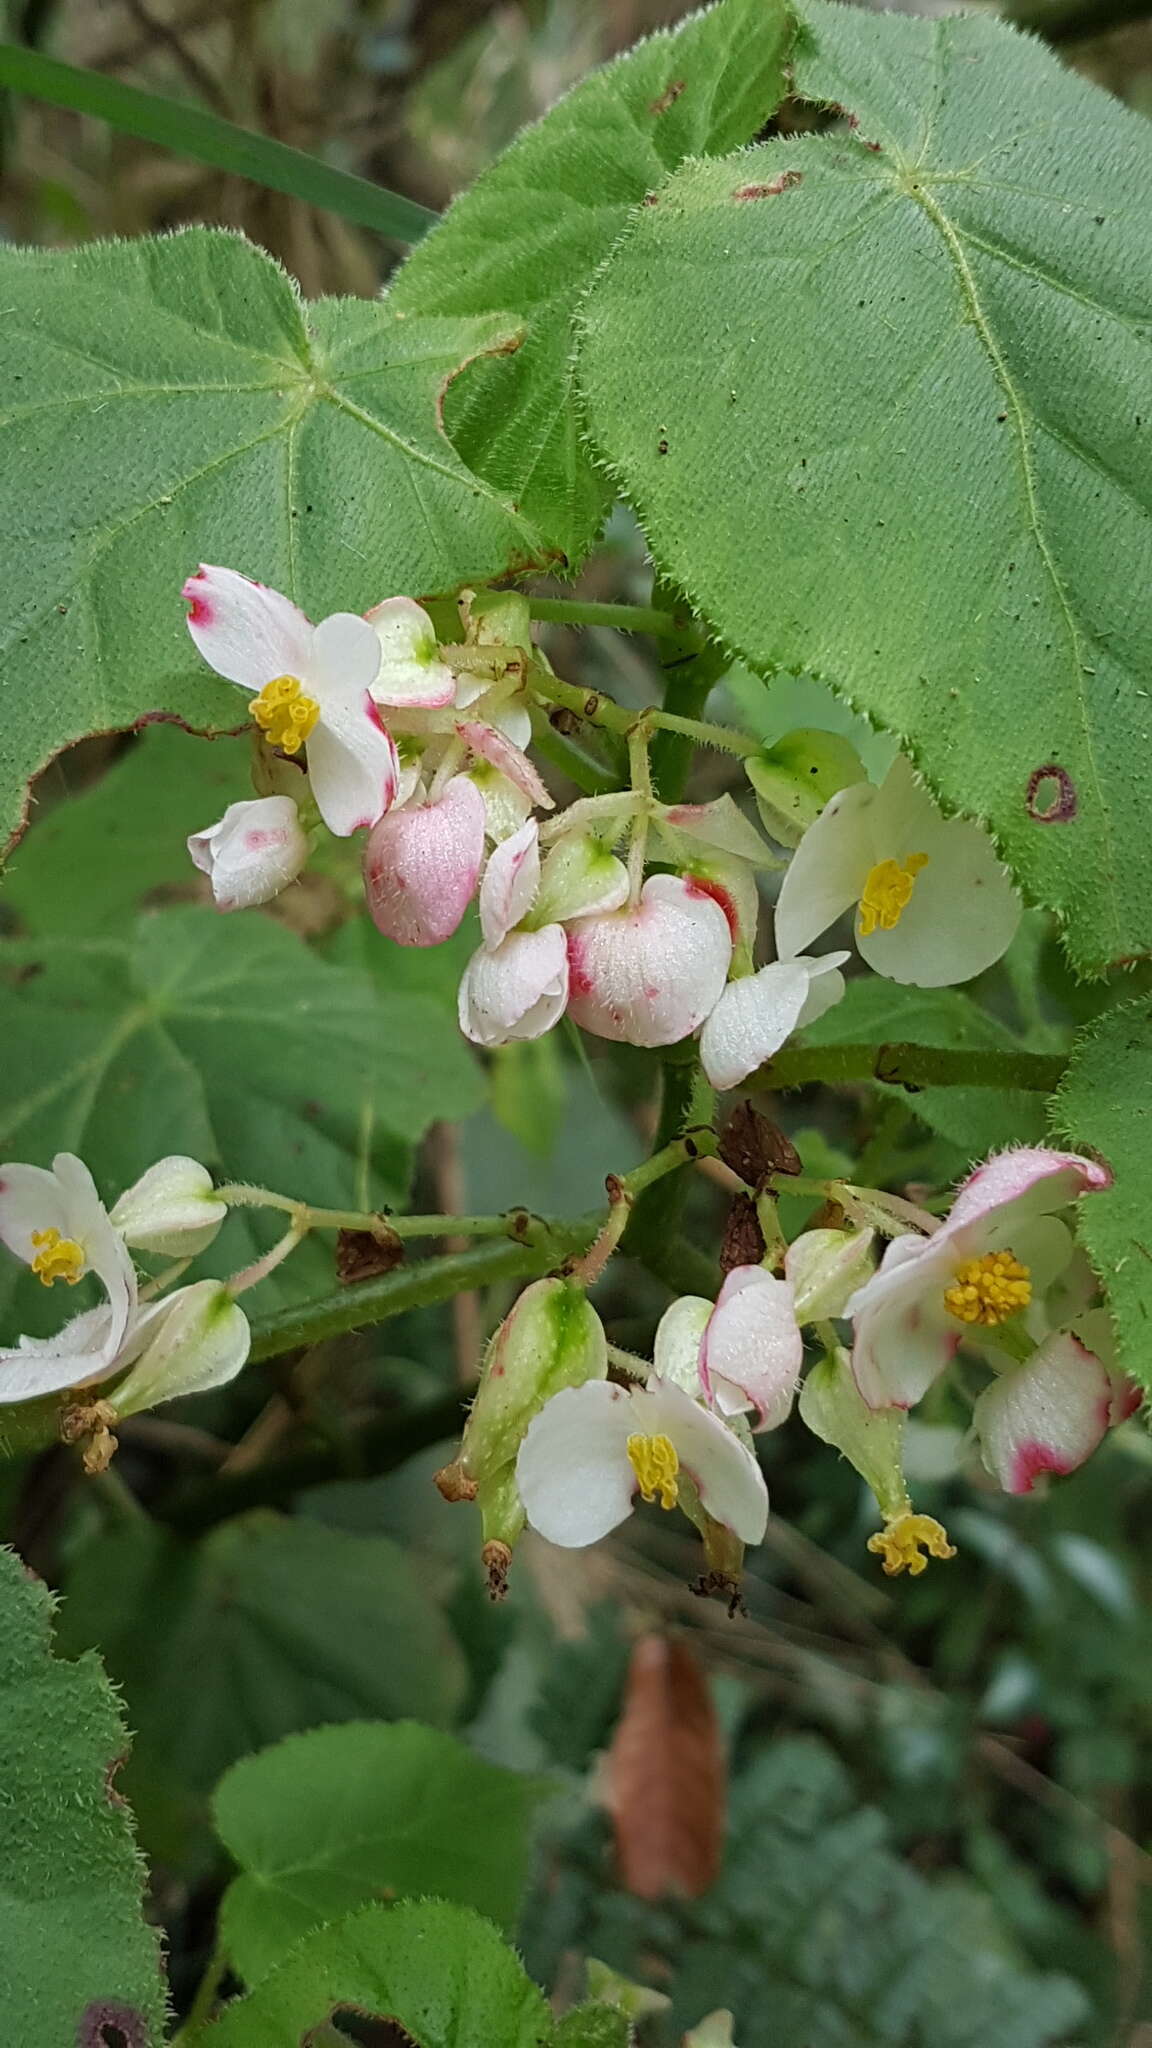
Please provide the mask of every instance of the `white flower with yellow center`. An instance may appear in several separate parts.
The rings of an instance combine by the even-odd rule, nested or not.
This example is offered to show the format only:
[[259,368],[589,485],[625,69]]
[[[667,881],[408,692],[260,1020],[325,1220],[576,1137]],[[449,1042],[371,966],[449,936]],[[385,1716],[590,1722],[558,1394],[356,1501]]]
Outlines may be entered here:
[[[106,1293],[107,1306],[76,1319],[57,1337],[37,1345],[41,1376],[53,1384],[36,1384],[32,1392],[50,1391],[108,1371],[121,1347],[136,1311],[138,1282],[122,1233],[113,1225],[86,1166],[75,1155],[59,1153],[51,1171],[23,1163],[0,1164],[0,1241],[37,1276],[43,1286],[74,1286],[88,1274],[94,1274]],[[23,1390],[27,1346],[35,1340],[21,1339],[17,1348],[0,1350],[0,1400],[30,1398]]]
[[767,1525],[768,1501],[764,1479],[754,1455],[723,1421],[679,1388],[653,1379],[647,1387],[624,1388],[600,1379],[562,1391],[549,1400],[529,1426],[518,1455],[515,1477],[528,1522],[539,1534],[560,1547],[579,1548],[594,1543],[627,1519],[638,1497],[670,1510],[678,1504],[682,1479],[688,1478],[706,1512],[744,1544],[760,1543]]
[[897,756],[882,785],[858,782],[834,796],[800,842],[783,881],[776,911],[777,944],[782,959],[806,955],[813,941],[854,904],[858,951],[877,972],[901,983],[932,988],[967,981],[1001,958],[1014,937],[1021,913],[1021,903],[983,828],[960,818],[946,819],[905,758]]
[[293,758],[306,747],[308,778],[316,805],[329,830],[342,837],[375,824],[396,799],[399,772],[396,748],[384,726],[372,693],[381,667],[381,640],[369,621],[351,613],[336,613],[314,626],[290,599],[229,569],[204,565],[184,584],[183,595],[190,604],[187,625],[198,650],[217,673],[254,694],[249,715],[271,745]]

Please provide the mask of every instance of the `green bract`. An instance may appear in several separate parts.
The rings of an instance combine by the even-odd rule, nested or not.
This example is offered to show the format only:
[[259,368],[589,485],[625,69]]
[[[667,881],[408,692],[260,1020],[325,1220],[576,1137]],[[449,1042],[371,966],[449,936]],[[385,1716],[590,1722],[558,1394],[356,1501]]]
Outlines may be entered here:
[[580,374],[595,444],[640,516],[659,562],[753,667],[809,669],[902,738],[942,799],[985,821],[1031,897],[1060,914],[1074,959],[1089,970],[1152,947],[1152,849],[1143,828],[1152,664],[1152,433],[1147,276],[1152,260],[1152,130],[1018,34],[988,19],[961,15],[928,22],[804,0],[795,66],[796,92],[845,112],[850,126],[683,168],[639,216],[584,305]]

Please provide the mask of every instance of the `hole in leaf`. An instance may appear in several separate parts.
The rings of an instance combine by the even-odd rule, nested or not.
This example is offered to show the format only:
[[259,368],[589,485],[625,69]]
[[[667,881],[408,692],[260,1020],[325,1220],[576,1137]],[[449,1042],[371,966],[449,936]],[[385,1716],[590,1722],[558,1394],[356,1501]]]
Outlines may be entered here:
[[1029,777],[1026,795],[1026,803],[1029,816],[1035,821],[1044,823],[1067,822],[1076,817],[1078,806],[1077,791],[1072,778],[1063,767],[1055,763],[1049,763],[1036,768]]
[[81,2018],[77,2038],[77,2048],[151,2048],[151,2033],[145,2018],[137,2009],[115,2001],[98,2001],[88,2006]]

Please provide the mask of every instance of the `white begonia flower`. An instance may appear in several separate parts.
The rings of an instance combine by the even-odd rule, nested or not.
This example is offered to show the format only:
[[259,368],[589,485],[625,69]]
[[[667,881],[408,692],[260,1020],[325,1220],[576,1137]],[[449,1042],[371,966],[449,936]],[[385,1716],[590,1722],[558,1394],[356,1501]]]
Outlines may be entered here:
[[682,1296],[663,1314],[655,1337],[654,1368],[657,1379],[706,1401],[722,1416],[754,1409],[756,1417],[753,1427],[757,1432],[777,1428],[789,1415],[802,1364],[803,1343],[796,1316],[792,1284],[757,1266],[741,1266],[729,1272],[714,1304],[702,1297]]
[[227,1205],[217,1197],[209,1171],[197,1161],[183,1155],[171,1155],[153,1165],[117,1200],[110,1213],[110,1221],[130,1247],[165,1256],[191,1258],[211,1244],[228,1213]]
[[983,828],[960,818],[945,818],[904,757],[897,757],[880,788],[861,781],[835,795],[805,834],[787,869],[776,908],[776,933],[781,955],[790,958],[804,954],[812,941],[851,906],[857,904],[856,941],[863,958],[879,973],[907,985],[934,987],[968,981],[1001,957],[1015,936],[1022,903]]
[[309,845],[295,801],[288,795],[272,795],[232,803],[217,823],[187,838],[187,847],[194,865],[209,877],[216,906],[224,912],[257,906],[271,901],[299,875],[308,860]]
[[720,1091],[737,1086],[781,1048],[793,1032],[814,1021],[842,999],[846,983],[839,969],[849,956],[839,950],[821,957],[809,956],[780,960],[753,974],[729,982],[704,1025],[700,1042],[701,1060],[710,1083]]
[[459,989],[458,1012],[461,1031],[475,1044],[490,1047],[541,1036],[562,1017],[568,1000],[569,978],[567,943],[563,927],[555,923],[533,931],[512,931],[493,952],[482,945],[467,964]]
[[594,1381],[556,1394],[530,1424],[516,1462],[517,1483],[528,1522],[539,1534],[560,1547],[579,1548],[595,1542],[627,1519],[637,1494],[670,1510],[678,1503],[680,1473],[690,1480],[706,1512],[745,1544],[757,1544],[763,1537],[769,1511],[766,1485],[754,1455],[722,1421],[677,1387],[655,1381],[647,1387],[626,1389],[604,1381]]
[[108,1304],[82,1313],[51,1339],[21,1338],[15,1351],[0,1353],[0,1400],[18,1403],[73,1389],[83,1390],[128,1373],[110,1399],[117,1416],[129,1414],[154,1403],[221,1384],[238,1374],[248,1355],[250,1336],[248,1321],[221,1282],[209,1279],[178,1290],[144,1306],[134,1303],[120,1341],[112,1344],[113,1316]]
[[427,612],[412,598],[397,595],[368,610],[364,616],[376,632],[381,652],[378,674],[372,686],[373,699],[383,707],[438,709],[454,701],[456,689],[454,674],[440,659],[435,629]]
[[489,858],[480,892],[480,917],[486,948],[494,951],[517,925],[529,918],[533,929],[612,911],[628,900],[628,875],[624,864],[608,852],[594,835],[587,833],[560,834],[553,842],[542,865],[540,857],[538,825],[530,818],[519,830],[497,846]]
[[48,1391],[106,1374],[124,1341],[137,1306],[137,1278],[123,1238],[106,1211],[87,1167],[74,1154],[58,1153],[50,1171],[29,1164],[0,1164],[0,1241],[48,1287],[58,1281],[73,1285],[90,1272],[96,1275],[107,1295],[107,1306],[79,1318],[50,1340],[21,1339],[16,1349],[0,1350],[0,1400],[31,1398],[19,1390],[30,1346],[53,1385],[33,1387],[32,1392]]
[[391,807],[397,791],[398,763],[394,743],[382,724],[372,693],[380,666],[381,648],[376,632],[363,617],[337,612],[316,626],[286,597],[233,571],[204,565],[184,585],[183,594],[190,604],[187,626],[201,654],[220,675],[255,694],[249,713],[270,744],[293,756],[306,744],[309,783],[320,814],[331,831],[340,838],[373,824]]

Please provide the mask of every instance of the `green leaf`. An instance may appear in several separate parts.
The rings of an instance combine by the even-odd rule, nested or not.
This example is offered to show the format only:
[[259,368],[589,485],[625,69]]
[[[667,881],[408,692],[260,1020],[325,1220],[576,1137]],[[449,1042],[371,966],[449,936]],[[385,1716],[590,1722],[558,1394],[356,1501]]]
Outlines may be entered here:
[[279,141],[238,126],[200,108],[169,97],[153,94],[98,71],[75,67],[18,44],[0,43],[0,86],[102,120],[115,129],[142,138],[176,154],[244,178],[349,219],[392,239],[414,243],[437,221],[437,214],[406,198]]
[[[805,1031],[805,1044],[836,1044],[900,1042],[961,1050],[1020,1050],[1020,1040],[958,989],[923,989],[904,987],[870,976],[849,981],[843,1001]],[[1034,1091],[930,1086],[911,1093],[903,1088],[877,1085],[884,1095],[904,1102],[917,1117],[975,1161],[1005,1143],[1043,1142],[1045,1127],[1044,1098]]]
[[1083,1031],[1076,1041],[1064,1079],[1052,1105],[1053,1128],[1059,1141],[1103,1158],[1115,1173],[1114,1187],[1082,1200],[1077,1231],[1103,1287],[1115,1323],[1121,1364],[1147,1392],[1152,1392],[1152,1175],[1152,1002],[1144,996],[1139,1001],[1115,1006]]
[[1036,901],[1061,913],[1073,959],[1087,970],[1152,947],[1152,842],[1144,828],[1152,660],[1152,415],[1146,275],[1152,263],[1152,129],[1028,39],[983,15],[926,20],[802,0],[795,91],[849,111],[853,132],[791,137],[721,161],[687,165],[638,220],[597,281],[585,306],[581,374],[593,437],[641,518],[658,561],[754,669],[809,671],[902,738],[940,797],[989,823],[1003,853]]
[[636,208],[684,158],[721,153],[749,140],[774,112],[784,91],[790,20],[780,0],[723,0],[721,4],[651,38],[581,83],[517,140],[451,207],[445,219],[398,274],[389,301],[399,311],[422,314],[503,314],[525,324],[527,339],[515,356],[470,370],[450,394],[447,423],[463,459],[512,497],[550,543],[573,563],[588,550],[607,509],[610,495],[582,445],[571,377],[571,320],[578,299]]
[[245,725],[248,700],[206,670],[184,628],[181,586],[200,558],[237,568],[288,593],[315,618],[341,607],[359,611],[388,594],[445,591],[532,563],[537,543],[519,513],[464,467],[442,434],[437,411],[446,385],[467,359],[515,341],[508,321],[398,319],[384,303],[330,299],[305,310],[285,272],[238,235],[194,228],[159,241],[91,245],[69,253],[0,251],[0,381],[8,408],[0,417],[0,513],[8,540],[8,594],[0,653],[0,837],[20,827],[27,781],[70,741],[163,712],[210,730]]
[[5,1814],[3,1871],[0,1875],[0,1951],[3,1955],[4,2034],[10,2041],[52,2047],[101,2038],[85,2029],[120,2020],[123,2039],[136,2048],[161,2048],[165,2001],[158,1940],[142,1919],[143,1866],[135,1848],[128,1811],[113,1787],[113,1776],[127,1748],[124,1714],[94,1657],[70,1664],[52,1655],[53,1601],[12,1551],[0,1549],[0,1798]]
[[[465,1116],[483,1098],[479,1071],[443,1008],[428,997],[386,994],[369,976],[325,964],[287,930],[255,912],[223,918],[211,910],[188,907],[148,915],[124,939],[11,941],[0,950],[0,1031],[7,1053],[0,1075],[0,1156],[45,1163],[58,1148],[80,1153],[109,1197],[121,1191],[162,1152],[184,1152],[236,1180],[248,1180],[325,1205],[375,1207],[404,1197],[409,1147],[435,1118]],[[21,1299],[48,1329],[59,1324],[59,1302],[26,1277]],[[215,1258],[233,1251],[251,1211],[214,1247]],[[0,1286],[11,1285],[17,1268],[6,1258]]]
[[217,1833],[241,1869],[222,1901],[222,1934],[230,1960],[249,1984],[258,1980],[310,1929],[381,1897],[433,1895],[482,1910],[507,1930],[514,1925],[526,1873],[528,1821],[545,1785],[481,1760],[445,1734],[410,1721],[389,1726],[358,1723],[308,1732],[234,1766],[218,1787],[214,1804]]
[[228,1522],[196,1546],[183,1543],[143,1519],[88,1546],[67,1578],[62,1630],[69,1647],[98,1647],[123,1694],[136,1741],[124,1780],[151,1852],[177,1862],[195,1850],[208,1816],[208,1796],[223,1771],[242,1757],[299,1729],[371,1716],[382,1719],[416,1716],[438,1728],[453,1722],[462,1704],[468,1680],[461,1651],[409,1558],[388,1538],[361,1536],[261,1511]]
[[213,2048],[284,2048],[341,2011],[391,2020],[411,2037],[415,2048],[541,2048],[551,2034],[546,2002],[491,1925],[463,1907],[427,1901],[373,1906],[305,1937],[291,1956],[252,1993],[228,2009],[204,2039]]

